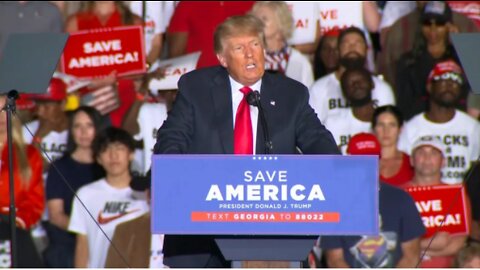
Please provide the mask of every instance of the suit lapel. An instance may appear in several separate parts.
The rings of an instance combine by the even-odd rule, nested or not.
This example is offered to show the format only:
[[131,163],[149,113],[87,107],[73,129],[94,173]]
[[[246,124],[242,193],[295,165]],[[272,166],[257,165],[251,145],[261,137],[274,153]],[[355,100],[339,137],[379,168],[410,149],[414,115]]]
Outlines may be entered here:
[[228,74],[224,68],[219,72],[218,72],[214,78],[214,86],[211,92],[215,110],[215,115],[216,123],[218,123],[218,127],[220,138],[223,148],[225,154],[233,154],[233,126],[232,105],[231,88],[230,83],[228,78]]

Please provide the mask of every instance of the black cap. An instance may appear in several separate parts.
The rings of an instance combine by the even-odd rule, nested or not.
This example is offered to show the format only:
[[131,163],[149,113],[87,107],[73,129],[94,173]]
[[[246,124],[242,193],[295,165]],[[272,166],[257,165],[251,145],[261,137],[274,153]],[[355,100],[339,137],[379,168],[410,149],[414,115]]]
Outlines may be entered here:
[[446,2],[442,1],[428,1],[425,5],[422,11],[421,18],[422,23],[430,23],[431,20],[433,20],[438,24],[445,24],[452,21],[452,13],[451,9]]
[[151,170],[147,170],[149,171],[144,175],[138,174],[134,174],[130,183],[130,188],[131,186],[132,190],[139,191],[145,191],[146,189],[150,189],[151,185]]

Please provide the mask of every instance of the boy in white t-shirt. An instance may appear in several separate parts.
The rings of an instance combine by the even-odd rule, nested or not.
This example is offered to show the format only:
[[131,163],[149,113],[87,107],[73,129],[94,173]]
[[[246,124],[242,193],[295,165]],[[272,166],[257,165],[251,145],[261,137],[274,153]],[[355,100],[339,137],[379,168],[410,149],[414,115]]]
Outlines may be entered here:
[[69,231],[77,234],[77,239],[74,263],[75,267],[103,268],[112,236],[117,225],[123,222],[139,217],[149,210],[146,200],[139,200],[134,197],[130,187],[131,175],[129,169],[130,164],[134,156],[134,142],[130,135],[124,130],[111,127],[98,135],[93,144],[94,155],[97,161],[106,171],[105,178],[84,186],[80,188],[73,203],[69,227]]

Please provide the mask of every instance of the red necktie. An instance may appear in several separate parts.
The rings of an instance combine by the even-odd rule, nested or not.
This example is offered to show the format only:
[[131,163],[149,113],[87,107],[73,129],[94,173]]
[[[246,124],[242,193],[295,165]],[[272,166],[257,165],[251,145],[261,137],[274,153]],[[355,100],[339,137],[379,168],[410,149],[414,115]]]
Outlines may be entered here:
[[252,91],[249,87],[245,86],[239,90],[244,94],[244,96],[238,107],[235,120],[234,135],[234,154],[253,154],[253,135],[249,105],[246,99],[247,95]]

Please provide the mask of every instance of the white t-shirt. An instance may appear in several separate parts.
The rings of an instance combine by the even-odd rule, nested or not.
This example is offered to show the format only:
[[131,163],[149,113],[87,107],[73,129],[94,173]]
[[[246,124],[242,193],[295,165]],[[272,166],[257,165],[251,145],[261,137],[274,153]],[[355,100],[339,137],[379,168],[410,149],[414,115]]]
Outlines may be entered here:
[[[102,179],[86,185],[78,190],[77,194],[88,210],[95,219],[98,224],[110,239],[112,238],[117,225],[121,223],[138,217],[149,211],[149,206],[145,200],[137,200],[133,198],[132,191],[130,187],[119,189],[111,186],[105,179]],[[76,197],[73,202],[71,215],[68,230],[74,233],[86,235],[88,240],[89,255],[88,268],[104,268],[107,254],[110,243],[97,225],[90,217]]]
[[139,133],[135,135],[135,140],[143,140],[144,145],[143,154],[143,162],[144,166],[142,169],[144,174],[147,172],[151,165],[152,156],[153,152],[153,148],[156,142],[156,138],[158,129],[162,126],[167,117],[167,106],[163,103],[146,103],[141,106],[137,118],[137,122],[139,126]]
[[[43,150],[41,154],[47,160],[49,160],[45,155],[43,151],[45,151],[52,161],[52,162],[61,157],[65,152],[67,147],[68,133],[68,129],[60,132],[52,131],[42,138],[41,146]],[[39,127],[39,121],[35,120],[27,124],[28,129],[34,134],[35,134]],[[33,139],[32,136],[24,126],[23,131],[24,139],[27,144],[31,144]]]
[[[334,71],[333,73],[326,75],[315,82],[310,89],[310,98],[309,103],[314,109],[322,123],[324,123],[328,118],[337,113],[340,109],[348,107],[346,99],[343,94],[341,89],[340,82],[336,77]],[[390,104],[395,105],[395,99],[392,89],[389,84],[375,76],[372,76],[375,86],[372,92],[372,98],[377,106],[389,105]]]
[[307,87],[309,87],[313,84],[314,80],[312,66],[308,58],[301,53],[297,49],[291,48],[289,59],[285,73],[286,76],[302,83]]
[[318,4],[320,24],[320,27],[322,35],[336,27],[341,29],[353,26],[357,27],[363,30],[368,45],[367,60],[368,68],[373,72],[375,69],[372,44],[368,30],[363,19],[363,1],[320,1]]
[[[171,17],[175,8],[175,4],[174,1],[145,1],[146,5],[146,10],[144,34],[146,51],[147,55],[150,52],[152,41],[155,35],[165,33]],[[142,17],[142,1],[130,1],[130,8],[133,13],[141,17]]]
[[403,151],[411,154],[411,148],[413,144],[419,137],[431,135],[440,137],[446,147],[446,164],[442,171],[442,181],[448,184],[462,183],[465,172],[469,169],[471,161],[475,161],[478,158],[480,150],[480,123],[462,111],[457,110],[453,119],[446,123],[435,123],[427,120],[424,113],[418,114],[405,124],[398,143],[398,148]]
[[291,10],[294,21],[294,31],[292,36],[287,43],[293,45],[299,44],[312,43],[315,41],[316,33],[317,29],[316,28],[317,22],[319,19],[318,3],[313,2],[287,1],[285,1]]
[[350,138],[356,134],[363,132],[371,133],[371,122],[365,122],[358,119],[354,116],[351,109],[342,109],[338,111],[338,114],[329,117],[325,123],[326,128],[331,132],[335,140],[337,145],[343,154],[345,155]]

